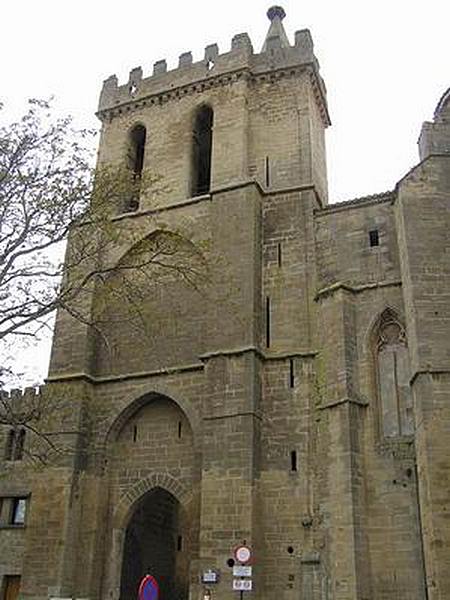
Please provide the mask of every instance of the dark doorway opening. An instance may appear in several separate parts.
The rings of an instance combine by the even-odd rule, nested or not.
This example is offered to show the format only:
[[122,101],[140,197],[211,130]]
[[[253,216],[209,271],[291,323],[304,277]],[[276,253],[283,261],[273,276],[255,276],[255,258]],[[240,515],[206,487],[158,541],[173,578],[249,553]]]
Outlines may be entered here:
[[162,488],[155,488],[143,496],[139,502],[127,526],[125,537],[121,581],[121,600],[137,600],[139,584],[143,577],[148,574],[152,575],[157,580],[160,590],[160,600],[188,600],[188,555],[184,548],[179,542],[182,534],[180,504],[174,496]]
[[5,575],[4,579],[3,600],[18,600],[19,596],[21,579],[20,575]]

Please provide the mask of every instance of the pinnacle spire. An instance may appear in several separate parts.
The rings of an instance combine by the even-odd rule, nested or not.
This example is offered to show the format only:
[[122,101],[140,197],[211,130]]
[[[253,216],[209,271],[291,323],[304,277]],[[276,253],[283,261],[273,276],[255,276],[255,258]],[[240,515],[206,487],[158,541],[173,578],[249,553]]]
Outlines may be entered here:
[[282,22],[286,15],[284,9],[280,6],[271,6],[267,12],[267,16],[271,22],[271,23],[262,48],[262,52],[264,52],[274,43],[279,47],[290,47],[290,44]]

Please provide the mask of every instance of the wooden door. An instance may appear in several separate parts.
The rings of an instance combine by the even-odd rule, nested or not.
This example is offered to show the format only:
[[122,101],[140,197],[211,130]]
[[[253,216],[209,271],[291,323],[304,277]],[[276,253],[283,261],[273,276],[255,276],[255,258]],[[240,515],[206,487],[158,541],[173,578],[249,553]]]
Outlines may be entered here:
[[21,579],[19,575],[12,576],[5,576],[4,600],[18,600]]

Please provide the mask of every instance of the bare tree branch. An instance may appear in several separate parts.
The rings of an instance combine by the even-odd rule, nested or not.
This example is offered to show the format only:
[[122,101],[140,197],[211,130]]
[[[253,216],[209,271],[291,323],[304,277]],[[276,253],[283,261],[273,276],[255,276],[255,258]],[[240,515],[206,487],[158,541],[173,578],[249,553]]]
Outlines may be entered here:
[[[0,128],[0,353],[17,338],[33,340],[43,328],[48,327],[50,317],[58,308],[89,328],[108,351],[111,347],[106,331],[120,319],[151,338],[155,334],[149,323],[150,305],[158,289],[176,281],[201,293],[208,280],[208,270],[204,254],[183,230],[169,231],[146,216],[147,232],[123,225],[123,221],[113,218],[138,195],[155,198],[161,178],[145,171],[137,181],[127,164],[93,170],[91,146],[92,132],[74,129],[70,118],[54,119],[49,102],[32,100],[28,111],[19,121]],[[70,429],[61,426],[61,414],[56,415],[65,405],[64,398],[50,402],[41,395],[26,394],[22,400],[0,393],[0,425],[24,429],[29,437],[39,441],[24,448],[32,460],[43,463],[60,449],[61,436],[77,436],[77,427]],[[0,365],[0,392],[7,372],[6,364]]]

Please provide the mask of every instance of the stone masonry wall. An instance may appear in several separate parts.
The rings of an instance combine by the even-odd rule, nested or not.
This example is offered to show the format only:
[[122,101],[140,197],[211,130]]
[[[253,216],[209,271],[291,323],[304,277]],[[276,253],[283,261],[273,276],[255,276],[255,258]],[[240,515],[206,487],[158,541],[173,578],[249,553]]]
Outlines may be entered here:
[[[425,160],[389,193],[327,206],[324,130],[329,123],[325,89],[307,30],[302,30],[295,35],[295,45],[269,38],[266,51],[255,55],[246,33],[233,37],[231,52],[219,54],[216,44],[206,47],[204,60],[193,64],[191,53],[182,54],[178,68],[168,72],[164,60],[155,64],[153,75],[144,79],[141,68],[131,70],[129,81],[119,86],[115,75],[104,82],[98,114],[103,122],[98,165],[126,165],[130,129],[137,124],[147,127],[144,170],[159,176],[160,193],[143,195],[137,212],[124,212],[124,204],[112,207],[119,237],[100,260],[113,268],[155,232],[180,232],[208,258],[207,281],[199,292],[168,276],[152,289],[139,322],[129,323],[130,304],[104,306],[105,337],[59,310],[47,389],[61,402],[50,435],[66,427],[72,436],[72,447],[40,470],[32,470],[25,461],[0,461],[0,504],[13,495],[29,497],[25,527],[0,526],[0,576],[21,574],[24,599],[77,598],[119,600],[126,530],[136,510],[158,489],[165,490],[136,521],[137,527],[168,518],[168,528],[146,544],[150,555],[161,543],[160,573],[174,572],[186,599],[203,597],[202,571],[218,569],[221,582],[210,586],[213,600],[231,598],[233,575],[228,563],[237,544],[248,543],[254,552],[253,600],[440,600],[450,595],[448,515],[449,423],[448,323],[450,318],[448,195],[450,187],[448,157],[433,155],[437,142],[447,139],[443,112],[433,138],[424,138]],[[385,319],[395,329],[414,399],[414,434],[386,436],[383,424],[379,355]],[[191,198],[192,134],[195,111],[205,103],[214,110],[211,185],[208,194]],[[93,314],[102,303],[98,287],[85,301]],[[171,545],[179,533],[185,542],[174,553]],[[135,581],[140,575],[137,562],[130,567]],[[282,25],[280,7],[271,10]],[[0,435],[0,458],[7,438]]]

